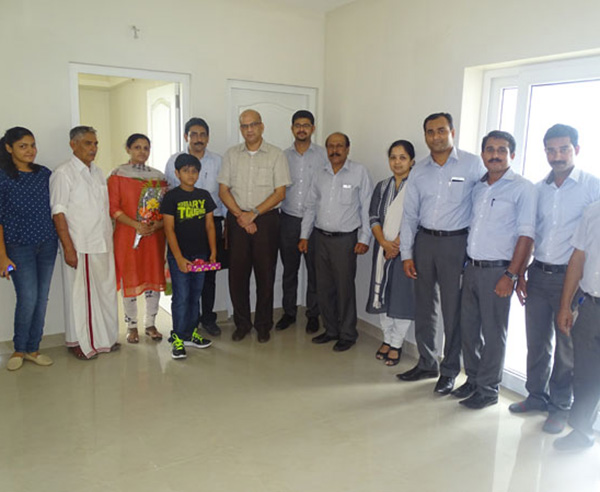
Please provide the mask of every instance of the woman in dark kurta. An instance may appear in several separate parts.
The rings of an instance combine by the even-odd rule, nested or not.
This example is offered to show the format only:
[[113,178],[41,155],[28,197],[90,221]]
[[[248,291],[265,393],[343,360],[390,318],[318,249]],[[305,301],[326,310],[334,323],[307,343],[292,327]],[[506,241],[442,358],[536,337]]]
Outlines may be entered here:
[[405,276],[399,252],[399,234],[404,196],[404,186],[410,170],[414,164],[414,147],[409,141],[399,140],[392,144],[388,150],[389,163],[393,176],[378,183],[373,193],[370,208],[370,224],[376,240],[373,252],[373,264],[370,292],[366,310],[370,313],[380,315],[380,323],[384,338],[383,342],[376,354],[377,359],[384,360],[386,365],[393,366],[399,363],[404,339],[414,317],[414,281]]
[[[162,336],[155,326],[155,318],[157,314],[160,292],[165,289],[164,265],[165,241],[162,219],[159,214],[160,200],[166,191],[167,183],[163,173],[146,165],[150,150],[150,142],[147,136],[140,134],[133,134],[127,139],[126,148],[130,158],[129,163],[121,165],[112,172],[108,180],[108,186],[111,216],[116,222],[114,237],[114,246],[117,289],[122,291],[127,329],[127,342],[132,343],[139,343],[137,305],[137,297],[144,292],[146,304],[145,333],[155,340],[161,340]],[[140,198],[143,193],[146,198],[141,208]],[[152,216],[143,220],[144,214]]]

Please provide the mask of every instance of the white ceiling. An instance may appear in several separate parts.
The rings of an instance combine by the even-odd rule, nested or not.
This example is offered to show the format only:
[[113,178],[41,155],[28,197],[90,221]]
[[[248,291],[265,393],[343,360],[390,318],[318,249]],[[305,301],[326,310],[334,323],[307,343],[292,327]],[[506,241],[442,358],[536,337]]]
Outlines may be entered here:
[[299,7],[305,8],[322,12],[328,12],[343,5],[347,4],[352,3],[357,0],[279,0],[279,1]]

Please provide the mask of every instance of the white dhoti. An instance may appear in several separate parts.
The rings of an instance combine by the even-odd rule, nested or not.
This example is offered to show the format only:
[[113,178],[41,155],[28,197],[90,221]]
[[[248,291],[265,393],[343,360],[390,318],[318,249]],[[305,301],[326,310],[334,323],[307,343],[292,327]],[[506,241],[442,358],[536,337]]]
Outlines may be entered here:
[[105,253],[86,254],[78,253],[78,269],[74,269],[62,263],[65,297],[66,328],[65,332],[66,344],[69,347],[79,346],[87,358],[102,352],[110,352],[112,346],[117,342],[118,334],[118,314],[114,256],[112,251]]

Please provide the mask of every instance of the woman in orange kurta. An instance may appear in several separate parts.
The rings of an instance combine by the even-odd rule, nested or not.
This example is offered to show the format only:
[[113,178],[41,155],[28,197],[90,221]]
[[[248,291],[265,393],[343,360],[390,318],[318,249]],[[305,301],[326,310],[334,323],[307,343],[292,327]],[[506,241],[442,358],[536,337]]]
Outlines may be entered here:
[[165,288],[164,263],[165,240],[162,219],[159,213],[160,201],[167,189],[167,181],[163,173],[145,165],[150,153],[150,142],[147,136],[140,134],[133,134],[127,139],[126,148],[130,158],[129,163],[121,165],[112,172],[108,180],[108,187],[110,203],[110,215],[116,222],[114,234],[114,246],[117,288],[122,291],[127,329],[127,342],[132,343],[139,343],[137,315],[137,296],[144,293],[146,302],[145,333],[155,340],[162,340],[162,334],[156,329],[155,324],[160,294]]

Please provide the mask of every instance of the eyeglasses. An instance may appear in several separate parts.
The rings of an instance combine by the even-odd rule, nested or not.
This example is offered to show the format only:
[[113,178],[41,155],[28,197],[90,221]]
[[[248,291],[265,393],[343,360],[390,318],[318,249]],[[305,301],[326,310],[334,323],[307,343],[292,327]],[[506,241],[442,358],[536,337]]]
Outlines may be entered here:
[[308,130],[312,128],[313,126],[312,124],[308,123],[301,124],[299,123],[294,123],[293,128],[297,130],[304,129],[304,130]]
[[255,121],[247,124],[240,124],[240,129],[243,131],[245,131],[251,128],[253,129],[257,127],[263,123],[260,121]]
[[568,155],[571,151],[572,147],[570,146],[564,146],[557,148],[549,147],[545,148],[545,151],[546,155],[552,157],[558,155],[556,154]]

